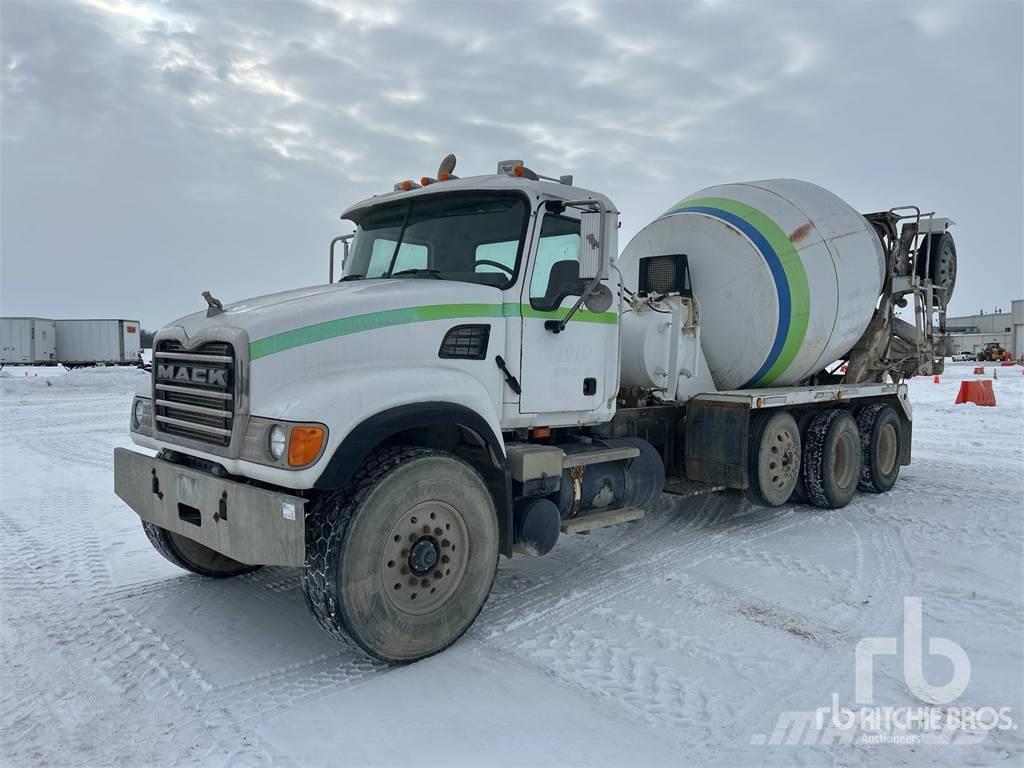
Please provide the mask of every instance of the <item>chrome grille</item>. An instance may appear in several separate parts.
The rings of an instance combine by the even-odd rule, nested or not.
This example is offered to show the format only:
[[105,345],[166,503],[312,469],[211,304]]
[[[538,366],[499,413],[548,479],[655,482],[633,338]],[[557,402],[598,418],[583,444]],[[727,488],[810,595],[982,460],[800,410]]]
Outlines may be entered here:
[[154,409],[156,430],[160,433],[219,446],[228,446],[231,441],[235,410],[234,387],[234,349],[227,342],[210,342],[188,351],[178,341],[164,340],[159,343],[154,358]]

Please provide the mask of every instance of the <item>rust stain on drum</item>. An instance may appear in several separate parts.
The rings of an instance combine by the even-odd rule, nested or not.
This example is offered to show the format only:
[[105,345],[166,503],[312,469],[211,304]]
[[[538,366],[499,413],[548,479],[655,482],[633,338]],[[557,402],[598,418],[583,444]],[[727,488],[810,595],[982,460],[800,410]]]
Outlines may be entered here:
[[813,226],[811,222],[807,222],[799,227],[789,234],[788,239],[795,244],[798,241],[803,239],[809,235]]

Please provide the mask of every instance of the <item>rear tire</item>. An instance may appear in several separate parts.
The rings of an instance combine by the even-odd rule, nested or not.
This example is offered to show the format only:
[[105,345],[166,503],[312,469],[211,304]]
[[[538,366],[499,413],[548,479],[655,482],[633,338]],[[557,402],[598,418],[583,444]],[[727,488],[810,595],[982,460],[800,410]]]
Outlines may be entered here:
[[436,653],[454,643],[476,619],[490,591],[497,567],[499,534],[495,504],[481,475],[465,461],[437,450],[410,447],[385,449],[372,455],[344,491],[324,494],[307,516],[307,563],[301,580],[307,605],[321,626],[332,636],[373,657],[391,663],[411,662]]
[[868,406],[862,409],[856,419],[860,435],[862,450],[862,465],[858,489],[875,493],[885,493],[894,486],[898,478],[904,438],[902,424],[899,415],[893,406],[883,403]]
[[227,557],[198,543],[148,522],[143,522],[142,526],[153,547],[166,559],[184,570],[200,575],[215,578],[227,578],[245,574],[260,569],[262,565],[248,565]]
[[771,413],[758,414],[752,421],[749,438],[748,467],[749,485],[745,493],[750,502],[767,507],[778,507],[787,502],[792,495],[799,479],[801,448],[800,431],[794,418],[787,410]]
[[797,421],[801,437],[801,467],[798,473],[798,479],[790,499],[790,503],[806,505],[811,503],[804,484],[803,475],[803,465],[806,441],[807,430],[816,413],[812,410],[805,410],[800,412]]
[[856,493],[861,473],[862,452],[857,424],[848,411],[836,409],[831,409],[818,414],[808,426],[804,445],[802,478],[809,502],[821,508],[836,509],[846,506]]

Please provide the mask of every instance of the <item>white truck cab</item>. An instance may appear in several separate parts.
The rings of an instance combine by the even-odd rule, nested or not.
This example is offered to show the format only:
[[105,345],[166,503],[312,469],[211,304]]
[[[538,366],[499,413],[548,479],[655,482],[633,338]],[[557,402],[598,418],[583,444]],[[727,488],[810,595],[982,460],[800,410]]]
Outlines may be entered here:
[[[312,613],[330,634],[377,658],[399,663],[440,651],[467,630],[487,598],[499,554],[545,554],[563,534],[638,519],[660,491],[689,495],[733,487],[758,503],[776,505],[801,496],[823,506],[841,506],[860,487],[886,491],[910,456],[910,412],[905,387],[892,378],[850,383],[840,377],[808,379],[798,387],[718,392],[701,348],[699,309],[690,287],[686,255],[668,254],[622,264],[617,245],[618,212],[607,196],[535,173],[518,161],[504,161],[493,175],[457,179],[451,155],[434,178],[400,182],[393,191],[353,204],[341,217],[355,223],[355,235],[346,236],[342,274],[327,284],[225,304],[206,292],[206,308],[168,324],[155,336],[152,378],[136,394],[130,420],[132,440],[156,456],[120,449],[115,452],[115,491],[141,518],[148,537],[164,556],[189,571],[213,577],[234,576],[268,564],[303,568],[303,589]],[[810,436],[818,447],[810,463],[800,442]],[[761,456],[761,448],[776,440],[783,453]],[[844,477],[834,476],[836,456],[846,461]]]

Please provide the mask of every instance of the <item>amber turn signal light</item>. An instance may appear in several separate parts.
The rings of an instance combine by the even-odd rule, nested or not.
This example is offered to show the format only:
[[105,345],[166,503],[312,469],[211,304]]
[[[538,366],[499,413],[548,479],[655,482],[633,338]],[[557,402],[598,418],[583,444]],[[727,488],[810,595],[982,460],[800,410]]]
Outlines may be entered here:
[[300,467],[312,463],[320,453],[325,435],[325,428],[318,426],[295,426],[291,430],[288,448],[288,465],[294,467]]

